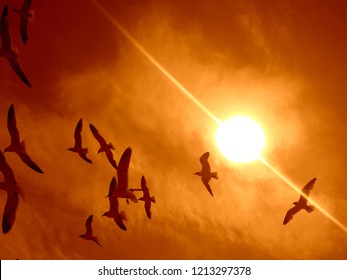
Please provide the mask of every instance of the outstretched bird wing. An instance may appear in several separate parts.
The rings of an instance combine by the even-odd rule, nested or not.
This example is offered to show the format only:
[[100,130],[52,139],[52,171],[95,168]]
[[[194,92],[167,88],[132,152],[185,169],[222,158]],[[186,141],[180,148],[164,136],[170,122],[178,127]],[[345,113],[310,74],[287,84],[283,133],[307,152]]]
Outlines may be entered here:
[[[20,32],[22,40],[24,44],[27,42],[28,38],[27,30],[28,22],[28,17],[26,16],[21,16],[20,25]],[[22,10],[29,12],[30,8],[31,8],[32,0],[25,0],[23,4]]]
[[1,44],[2,42],[1,47],[2,49],[11,50],[12,48],[12,43],[11,36],[9,30],[9,21],[7,15],[8,17],[8,8],[7,4],[6,4],[3,9],[0,22],[0,28]]
[[148,197],[150,197],[149,193],[149,189],[148,189],[146,180],[144,176],[142,176],[141,179],[141,188],[143,192],[143,196],[146,197],[150,198]]
[[89,123],[90,129],[91,131],[96,140],[98,141],[101,147],[107,145],[107,144],[104,138],[100,135],[98,131],[95,127],[94,125],[90,124]]
[[8,111],[7,122],[7,126],[11,139],[11,144],[13,144],[15,145],[20,143],[20,137],[19,132],[16,125],[16,119],[15,115],[14,106],[12,103]]
[[86,229],[86,235],[90,236],[91,238],[92,234],[92,226],[91,226],[93,219],[93,215],[90,215],[87,219],[85,223]]
[[14,174],[11,168],[6,161],[6,160],[3,153],[0,150],[0,170],[3,174],[5,183],[16,184],[16,180],[15,179]]
[[109,150],[107,150],[106,153],[107,158],[111,165],[116,169],[118,168],[117,164],[113,157],[113,153]]
[[[10,32],[9,28],[8,11],[8,7],[6,4],[3,10],[0,22],[0,33],[2,44],[1,48],[6,50],[9,52],[14,52],[15,49],[12,49],[12,41]],[[7,57],[7,59],[11,67],[17,75],[27,86],[31,87],[31,85],[29,81],[22,70],[19,63],[17,59],[17,57],[13,56],[11,58]]]
[[[314,178],[308,182],[303,188],[301,193],[302,193],[299,200],[298,203],[299,204],[306,203],[307,199],[306,197],[308,197],[310,193],[310,192],[313,188],[316,181],[316,178]],[[303,193],[305,196],[302,195]]]
[[74,132],[75,146],[76,147],[82,148],[82,139],[81,135],[82,127],[83,126],[82,123],[82,117],[78,122],[77,124]]
[[210,179],[203,177],[201,177],[201,179],[206,188],[211,195],[213,196],[212,190],[209,184]]
[[28,154],[24,153],[18,153],[19,156],[24,163],[32,169],[37,172],[42,174],[44,173],[36,163],[32,160]]
[[117,187],[120,192],[125,192],[128,187],[128,172],[132,150],[129,146],[123,153],[119,162],[117,170],[118,181],[118,185]]
[[209,156],[209,152],[207,152],[203,154],[200,158],[200,162],[202,166],[202,171],[200,172],[204,173],[207,172],[205,173],[210,173],[210,165],[208,161]]
[[294,206],[294,207],[288,210],[285,216],[283,223],[283,225],[287,224],[293,217],[295,214],[301,210],[301,208],[297,206]]
[[18,58],[7,58],[8,61],[10,65],[13,70],[17,75],[27,86],[32,87],[31,84],[21,68],[21,67],[17,59]]
[[17,192],[13,190],[9,190],[8,192],[7,190],[7,198],[3,214],[2,225],[2,230],[4,234],[8,233],[11,229],[15,221],[16,216],[16,212],[18,204],[18,196]]

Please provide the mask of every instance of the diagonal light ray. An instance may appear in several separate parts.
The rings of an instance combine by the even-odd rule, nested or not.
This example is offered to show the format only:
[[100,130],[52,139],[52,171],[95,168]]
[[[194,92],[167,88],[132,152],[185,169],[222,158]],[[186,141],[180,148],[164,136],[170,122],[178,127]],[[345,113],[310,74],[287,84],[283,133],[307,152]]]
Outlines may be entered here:
[[282,180],[300,195],[301,195],[307,199],[308,203],[312,204],[312,205],[329,219],[344,231],[347,233],[347,227],[345,226],[322,207],[310,197],[301,192],[302,190],[299,188],[287,178],[283,175],[266,161],[263,157],[259,156],[258,159],[261,162],[267,167]]
[[114,18],[98,1],[94,0],[90,0],[115,27],[149,60],[155,66],[175,85],[180,89],[182,93],[192,101],[205,113],[210,117],[219,125],[221,122],[198,100],[180,83],[176,79],[156,60],[129,34]]
[[[90,0],[98,9],[110,22],[113,25],[131,42],[137,49],[175,85],[180,89],[181,93],[185,95],[188,98],[213,120],[219,125],[221,124],[221,121],[215,116],[197,99],[181,84],[151,55],[126,31],[106,9],[96,0]],[[347,234],[347,227],[345,226],[322,207],[316,202],[309,197],[305,195],[303,197],[307,198],[308,202],[315,206],[320,212],[334,223]],[[271,170],[272,172],[298,193],[301,194],[301,189],[299,188],[277,170],[269,164],[269,163],[259,155],[258,160]]]

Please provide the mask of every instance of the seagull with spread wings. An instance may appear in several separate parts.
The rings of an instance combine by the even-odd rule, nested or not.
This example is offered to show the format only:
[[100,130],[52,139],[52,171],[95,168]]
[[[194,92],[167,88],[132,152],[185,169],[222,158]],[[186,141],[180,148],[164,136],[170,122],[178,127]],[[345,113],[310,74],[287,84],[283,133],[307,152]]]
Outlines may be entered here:
[[3,57],[7,59],[12,69],[16,74],[27,86],[31,87],[31,85],[28,79],[21,68],[21,67],[18,60],[19,56],[19,52],[18,48],[14,47],[12,47],[12,41],[10,32],[9,28],[8,11],[8,7],[6,4],[3,10],[0,21],[0,36],[1,40],[0,57]]
[[102,246],[99,242],[97,237],[92,235],[92,224],[91,226],[93,219],[93,215],[90,215],[87,219],[85,223],[86,229],[86,233],[79,236],[77,236],[83,238],[87,240],[91,240],[98,244],[98,245],[102,247]]
[[13,9],[13,11],[19,14],[20,18],[20,32],[23,43],[26,44],[28,39],[28,35],[27,31],[28,25],[28,21],[29,19],[32,23],[34,20],[34,12],[35,11],[31,10],[32,0],[24,0],[24,1],[23,5],[21,9]]
[[117,170],[118,183],[114,189],[113,188],[112,196],[114,196],[120,198],[125,198],[128,204],[129,204],[128,198],[134,202],[137,203],[138,201],[134,192],[129,189],[128,186],[129,177],[128,179],[128,173],[132,151],[132,150],[129,146],[123,153],[119,162]]
[[148,189],[146,180],[144,176],[142,176],[141,179],[141,189],[129,189],[132,191],[142,191],[144,196],[138,199],[145,202],[144,206],[148,218],[151,219],[151,205],[152,203],[156,203],[155,197],[154,196],[150,196],[149,189]]
[[126,231],[127,229],[123,221],[123,220],[126,221],[127,220],[126,215],[124,211],[119,212],[118,207],[119,209],[119,205],[118,198],[112,195],[113,192],[116,187],[117,183],[116,179],[117,178],[113,177],[110,183],[108,196],[107,197],[109,198],[110,208],[108,212],[106,212],[101,216],[107,216],[105,217],[113,218],[115,222],[122,230]]
[[2,152],[0,150],[0,170],[3,174],[4,178],[4,182],[0,182],[0,189],[1,189],[7,192],[7,198],[4,209],[2,223],[2,230],[4,234],[8,233],[11,229],[15,221],[17,208],[19,200],[18,195],[19,193],[24,199],[24,195],[23,193],[17,184],[13,172],[11,168],[8,164]]
[[98,154],[102,152],[105,152],[106,155],[108,160],[112,166],[116,169],[117,169],[117,164],[113,157],[113,155],[112,150],[116,150],[115,149],[112,143],[107,143],[104,138],[100,135],[98,131],[95,127],[94,125],[90,124],[89,123],[90,129],[93,135],[99,143],[100,145],[100,147],[98,151]]
[[315,207],[311,205],[307,205],[307,199],[316,181],[316,178],[314,178],[306,184],[303,188],[301,192],[301,195],[298,201],[293,203],[295,206],[287,211],[283,223],[283,225],[287,224],[293,217],[296,213],[303,209],[307,211],[309,213],[313,211]]
[[7,147],[5,148],[4,152],[13,152],[17,153],[17,154],[25,164],[35,171],[39,173],[43,173],[43,172],[39,167],[30,157],[26,152],[25,141],[20,141],[20,137],[18,129],[17,129],[15,113],[14,109],[14,105],[12,104],[9,109],[8,112],[7,125],[8,129],[11,139],[11,144]]
[[202,181],[209,193],[213,196],[212,190],[209,184],[209,180],[210,182],[211,178],[218,179],[217,174],[217,172],[211,172],[210,164],[209,164],[208,160],[209,156],[209,152],[205,152],[200,158],[200,162],[202,166],[202,168],[200,172],[195,172],[194,175],[196,175],[200,176]]
[[82,128],[82,117],[78,122],[75,129],[74,136],[75,142],[74,147],[68,149],[66,150],[74,152],[78,154],[79,154],[79,156],[87,162],[90,163],[92,163],[92,161],[88,158],[86,154],[88,153],[88,148],[82,148],[82,138],[81,134]]

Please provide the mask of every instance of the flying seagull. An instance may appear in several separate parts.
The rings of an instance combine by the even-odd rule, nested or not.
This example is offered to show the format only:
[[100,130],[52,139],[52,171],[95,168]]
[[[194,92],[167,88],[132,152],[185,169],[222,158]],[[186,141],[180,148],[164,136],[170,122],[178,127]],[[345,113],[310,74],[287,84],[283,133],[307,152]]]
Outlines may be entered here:
[[106,212],[101,216],[107,216],[105,217],[113,218],[115,222],[122,230],[126,231],[127,229],[125,225],[124,224],[123,220],[127,221],[126,215],[124,211],[119,212],[118,208],[119,204],[118,202],[118,198],[114,196],[112,196],[112,194],[117,184],[116,178],[114,177],[113,177],[110,183],[108,196],[110,204],[110,208],[108,212]]
[[81,158],[90,163],[92,163],[92,161],[87,157],[88,149],[86,148],[82,148],[82,139],[81,135],[82,127],[82,117],[78,122],[76,127],[75,130],[74,135],[75,143],[74,147],[67,149],[68,150],[73,152],[78,153]]
[[97,237],[92,235],[92,226],[91,226],[93,219],[93,215],[90,215],[87,219],[85,223],[86,229],[86,233],[79,236],[77,236],[83,238],[87,240],[91,240],[98,244],[98,245],[102,247],[102,245],[98,242],[98,238]]
[[202,166],[202,168],[200,172],[195,172],[194,175],[197,175],[201,177],[201,179],[209,193],[213,196],[212,190],[209,184],[209,182],[211,178],[218,179],[217,174],[217,172],[211,172],[210,165],[208,161],[209,156],[209,152],[205,152],[200,158],[200,162]]
[[144,196],[138,199],[141,200],[145,202],[144,206],[148,218],[151,219],[151,202],[156,203],[155,197],[154,196],[150,196],[149,189],[148,189],[146,180],[144,176],[142,176],[141,179],[141,189],[129,189],[132,191],[142,191]]
[[287,211],[282,225],[286,225],[293,217],[296,213],[303,209],[307,211],[309,213],[313,211],[315,206],[307,205],[307,197],[309,196],[310,192],[313,188],[314,185],[316,181],[316,178],[314,178],[306,184],[303,188],[301,192],[301,195],[298,201],[293,203],[295,206]]
[[128,198],[129,199],[136,203],[138,202],[138,201],[134,192],[129,189],[128,188],[128,172],[132,150],[129,146],[123,153],[119,162],[117,170],[118,183],[114,189],[113,188],[112,196],[114,196],[120,198],[125,198],[128,204],[129,204]]
[[100,135],[97,129],[91,124],[89,124],[91,132],[99,143],[100,145],[100,147],[98,151],[98,154],[102,152],[105,152],[108,159],[112,166],[116,169],[117,169],[117,164],[113,157],[113,154],[111,150],[115,150],[115,149],[112,143],[107,143],[104,138]]
[[8,11],[8,7],[6,4],[3,10],[0,21],[0,35],[2,46],[1,44],[0,53],[0,57],[3,57],[7,59],[12,69],[17,75],[27,86],[31,87],[31,84],[22,70],[18,60],[19,56],[19,52],[18,48],[14,47],[12,47],[12,41],[10,32],[9,28]]
[[23,196],[23,194],[16,182],[13,172],[11,168],[8,164],[2,152],[0,150],[0,170],[3,174],[4,178],[4,182],[0,182],[0,189],[1,189],[7,192],[7,198],[4,209],[2,223],[2,230],[4,234],[8,233],[11,229],[15,221],[16,216],[16,212],[19,200],[17,195],[20,194]]
[[31,8],[32,0],[24,0],[24,1],[23,5],[21,9],[13,9],[13,11],[19,14],[20,18],[20,32],[23,43],[26,44],[28,39],[27,29],[28,23],[28,21],[29,19],[32,23],[34,20],[34,11],[29,8]]
[[5,148],[4,152],[14,152],[18,154],[18,155],[25,164],[35,171],[39,173],[43,173],[43,172],[39,167],[30,157],[26,152],[25,141],[20,141],[20,137],[19,132],[16,125],[16,120],[14,108],[14,105],[12,104],[9,109],[8,112],[7,125],[8,129],[11,139],[11,144],[6,148]]

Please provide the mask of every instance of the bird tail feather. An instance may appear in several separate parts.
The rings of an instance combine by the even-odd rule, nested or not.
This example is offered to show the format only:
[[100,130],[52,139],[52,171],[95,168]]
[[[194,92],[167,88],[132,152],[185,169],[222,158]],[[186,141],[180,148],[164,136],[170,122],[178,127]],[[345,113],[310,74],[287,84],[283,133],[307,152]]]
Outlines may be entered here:
[[212,172],[211,175],[212,178],[217,179],[218,179],[218,172]]
[[304,209],[309,213],[313,211],[315,207],[313,206],[309,206],[311,205],[308,206]]

